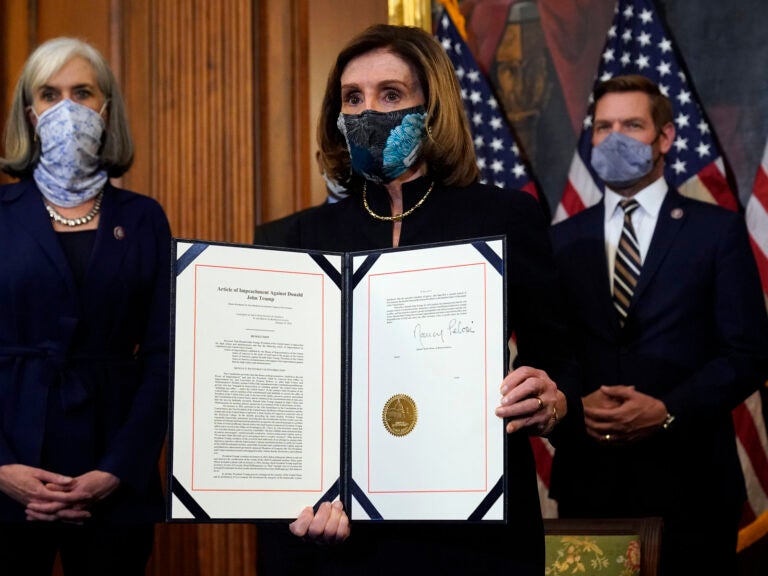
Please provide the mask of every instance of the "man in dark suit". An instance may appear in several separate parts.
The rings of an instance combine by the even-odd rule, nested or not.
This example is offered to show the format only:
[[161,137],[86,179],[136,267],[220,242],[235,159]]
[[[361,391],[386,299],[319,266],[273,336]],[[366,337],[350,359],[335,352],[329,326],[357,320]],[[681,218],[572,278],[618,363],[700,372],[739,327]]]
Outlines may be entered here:
[[552,228],[553,244],[574,329],[574,344],[584,371],[583,399],[586,434],[564,438],[558,446],[553,463],[551,490],[562,517],[663,516],[665,522],[662,563],[664,575],[704,573],[735,574],[738,525],[746,491],[738,457],[731,411],[768,379],[768,320],[743,215],[681,196],[664,179],[664,154],[671,148],[675,134],[671,104],[654,83],[642,76],[623,76],[603,82],[595,92],[592,166],[606,185],[603,201]]

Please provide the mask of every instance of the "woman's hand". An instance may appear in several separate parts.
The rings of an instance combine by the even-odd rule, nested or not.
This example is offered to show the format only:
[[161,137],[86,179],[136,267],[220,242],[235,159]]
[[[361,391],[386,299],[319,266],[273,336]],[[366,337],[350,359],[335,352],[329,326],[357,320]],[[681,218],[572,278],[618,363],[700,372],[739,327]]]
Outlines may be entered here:
[[95,470],[74,478],[68,483],[49,482],[45,486],[46,491],[39,497],[29,502],[26,509],[27,520],[48,521],[62,520],[72,522],[81,522],[90,517],[89,508],[95,503],[108,497],[119,485],[119,479],[111,473]]
[[312,507],[306,507],[297,518],[289,527],[291,533],[306,540],[326,544],[335,544],[343,542],[350,534],[349,520],[344,510],[341,502],[337,500],[331,504],[330,502],[323,502],[315,515]]
[[523,366],[508,373],[501,384],[500,391],[502,396],[500,405],[496,409],[495,413],[499,418],[507,419],[506,428],[506,433],[512,433],[525,428],[532,434],[545,436],[553,430],[558,421],[567,414],[567,403],[564,395],[550,378],[545,371]]
[[75,482],[73,478],[38,468],[19,464],[7,464],[0,467],[0,490],[7,495],[25,506],[33,501],[48,498],[50,490],[47,486],[52,484],[67,489]]

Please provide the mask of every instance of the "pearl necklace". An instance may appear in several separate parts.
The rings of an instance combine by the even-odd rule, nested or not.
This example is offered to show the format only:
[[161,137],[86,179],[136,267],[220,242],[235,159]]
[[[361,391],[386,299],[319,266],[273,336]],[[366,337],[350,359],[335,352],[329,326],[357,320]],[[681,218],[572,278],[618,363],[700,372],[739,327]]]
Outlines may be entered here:
[[364,206],[369,215],[378,220],[387,221],[397,221],[401,220],[412,213],[422,205],[432,190],[435,182],[433,180],[423,197],[411,208],[403,213],[390,216],[382,216],[372,211],[367,202],[367,179],[364,183],[362,194]]
[[76,218],[68,218],[63,216],[54,209],[52,205],[46,202],[45,207],[51,219],[56,222],[69,227],[74,227],[86,224],[92,221],[100,211],[101,204],[103,196],[103,190],[95,198],[94,206],[83,216]]

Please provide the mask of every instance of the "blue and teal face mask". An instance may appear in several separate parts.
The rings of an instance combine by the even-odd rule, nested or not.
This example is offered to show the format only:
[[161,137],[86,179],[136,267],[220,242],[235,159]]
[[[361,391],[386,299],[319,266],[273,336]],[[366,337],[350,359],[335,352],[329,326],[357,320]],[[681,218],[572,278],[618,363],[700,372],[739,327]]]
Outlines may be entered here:
[[381,112],[366,110],[360,114],[340,114],[336,124],[345,138],[350,155],[353,172],[376,183],[388,183],[406,172],[418,159],[420,150],[426,134],[426,110],[423,104],[415,107],[389,112]]

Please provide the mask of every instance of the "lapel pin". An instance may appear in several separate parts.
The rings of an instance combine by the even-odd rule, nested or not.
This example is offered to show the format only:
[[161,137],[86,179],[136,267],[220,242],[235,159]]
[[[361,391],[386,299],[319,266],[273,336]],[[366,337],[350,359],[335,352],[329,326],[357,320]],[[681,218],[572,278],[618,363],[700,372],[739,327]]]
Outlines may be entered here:
[[679,208],[676,208],[672,209],[670,214],[673,219],[678,220],[682,218],[684,214],[684,213],[683,209]]
[[116,226],[113,231],[113,234],[116,240],[123,240],[125,237],[125,231],[123,227],[121,226]]

